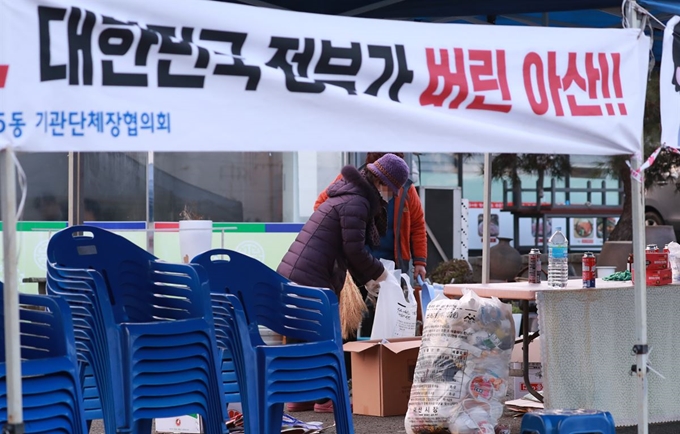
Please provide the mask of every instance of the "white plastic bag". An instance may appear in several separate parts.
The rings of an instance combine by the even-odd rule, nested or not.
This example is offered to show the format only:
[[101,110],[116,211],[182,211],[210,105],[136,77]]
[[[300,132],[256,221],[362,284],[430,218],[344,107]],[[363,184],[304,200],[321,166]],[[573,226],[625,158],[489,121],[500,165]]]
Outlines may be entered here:
[[680,283],[680,245],[676,242],[672,242],[668,244],[669,252],[669,261],[672,272],[672,283]]
[[452,434],[493,434],[494,428],[503,411],[502,401],[506,393],[509,380],[508,367],[515,337],[511,306],[502,303],[496,298],[481,298],[472,291],[465,289],[460,300],[450,300],[443,296],[430,302],[425,320],[421,347],[418,357],[405,422],[406,433],[445,432]]
[[[417,308],[417,303],[415,297],[414,290],[410,284],[409,277],[405,274],[401,274],[401,279],[396,278],[396,273],[389,273],[387,279],[380,284],[380,289],[377,301],[373,326],[370,339],[386,339],[400,337],[414,337],[416,332]],[[405,299],[400,280],[404,279],[408,288],[408,299]]]

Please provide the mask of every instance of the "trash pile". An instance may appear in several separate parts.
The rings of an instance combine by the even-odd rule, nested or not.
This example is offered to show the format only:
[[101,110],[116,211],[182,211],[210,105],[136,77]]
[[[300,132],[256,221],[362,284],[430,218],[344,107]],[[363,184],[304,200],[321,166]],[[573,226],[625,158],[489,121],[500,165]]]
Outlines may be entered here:
[[452,300],[440,295],[428,305],[423,331],[422,342],[416,366],[409,404],[405,420],[406,432],[410,434],[442,433],[455,434],[494,434],[494,429],[503,412],[502,400],[506,395],[509,379],[509,365],[515,337],[515,328],[510,305],[501,303],[497,298],[482,298],[470,290],[465,290],[461,300]]
[[283,417],[281,434],[318,434],[324,432],[328,428],[334,426],[334,424],[328,427],[324,428],[322,422],[305,422],[294,417],[288,414],[284,414]]

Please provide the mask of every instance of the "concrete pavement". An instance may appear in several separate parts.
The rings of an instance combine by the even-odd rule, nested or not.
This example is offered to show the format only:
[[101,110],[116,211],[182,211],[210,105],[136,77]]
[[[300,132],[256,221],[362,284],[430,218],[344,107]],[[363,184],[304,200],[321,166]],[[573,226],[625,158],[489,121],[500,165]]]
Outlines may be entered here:
[[[355,428],[355,434],[405,434],[404,416],[385,417],[378,417],[353,415],[353,419]],[[322,414],[311,412],[298,412],[291,414],[302,421],[320,421],[324,423],[324,427],[328,427],[334,423],[334,419],[332,414]],[[673,423],[656,424],[650,425],[649,434],[680,434],[680,422],[671,422]],[[520,434],[520,430],[521,418],[513,415],[506,412],[499,422],[510,426],[512,434]],[[92,426],[89,434],[104,434],[103,426],[101,421],[95,421]],[[637,434],[637,427],[621,427],[616,430],[616,434]],[[336,434],[335,428],[331,427],[323,433],[326,434]]]

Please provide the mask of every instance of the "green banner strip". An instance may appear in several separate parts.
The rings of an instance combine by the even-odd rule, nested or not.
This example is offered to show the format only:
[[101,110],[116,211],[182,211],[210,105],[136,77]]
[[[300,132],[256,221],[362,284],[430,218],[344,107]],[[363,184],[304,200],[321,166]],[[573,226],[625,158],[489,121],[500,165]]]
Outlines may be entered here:
[[[290,229],[292,224],[280,223],[282,224],[268,224],[270,228],[268,231],[266,223],[243,223],[213,222],[213,232],[238,233],[254,233],[277,232],[296,232],[300,230],[295,226],[294,230]],[[17,231],[57,231],[67,227],[67,222],[23,221],[17,223]],[[0,222],[0,231],[2,231],[2,222]],[[273,230],[273,228],[278,230]]]
[[225,233],[236,232],[263,233],[265,232],[265,224],[261,223],[221,223],[213,222],[213,232],[220,232],[224,231]]
[[[63,229],[67,227],[67,222],[39,222],[23,221],[17,223],[17,231],[57,231]],[[4,223],[0,222],[0,232],[3,228],[3,224]]]

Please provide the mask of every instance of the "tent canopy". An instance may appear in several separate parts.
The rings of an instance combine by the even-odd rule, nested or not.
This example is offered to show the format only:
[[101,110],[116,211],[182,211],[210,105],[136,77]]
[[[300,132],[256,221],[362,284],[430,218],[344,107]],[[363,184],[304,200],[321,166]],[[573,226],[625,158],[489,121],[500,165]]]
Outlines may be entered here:
[[[215,0],[219,1],[313,13],[371,18],[378,18],[430,22],[565,27],[604,28],[621,28],[621,0],[467,0],[328,0],[321,2],[314,0]],[[675,14],[680,14],[680,4],[675,0],[642,0],[637,2],[649,10],[658,20],[665,23]],[[654,54],[657,61],[661,59],[661,50],[662,26],[655,22],[651,22],[654,29]]]
[[[593,17],[602,17],[613,14],[620,21],[621,0],[474,0],[328,0],[321,2],[314,0],[216,0],[221,1],[273,8],[286,9],[293,11],[346,16],[427,21],[442,21],[447,18],[456,19],[460,18],[475,19],[504,15],[510,15],[560,12],[563,18],[572,18],[563,21],[569,25],[583,27],[601,27]],[[680,13],[680,5],[674,0],[644,0],[637,2],[654,12],[670,14]],[[586,19],[583,12],[587,12],[590,19]],[[603,15],[596,13],[600,9]],[[603,19],[604,24],[608,21]]]
[[406,19],[420,18],[426,21],[455,16],[494,15],[539,12],[568,11],[587,9],[620,8],[621,0],[517,0],[513,1],[501,0],[386,0],[377,1],[357,0],[329,0],[322,2],[315,0],[235,0],[231,2],[260,6],[280,8],[303,12],[373,18]]

